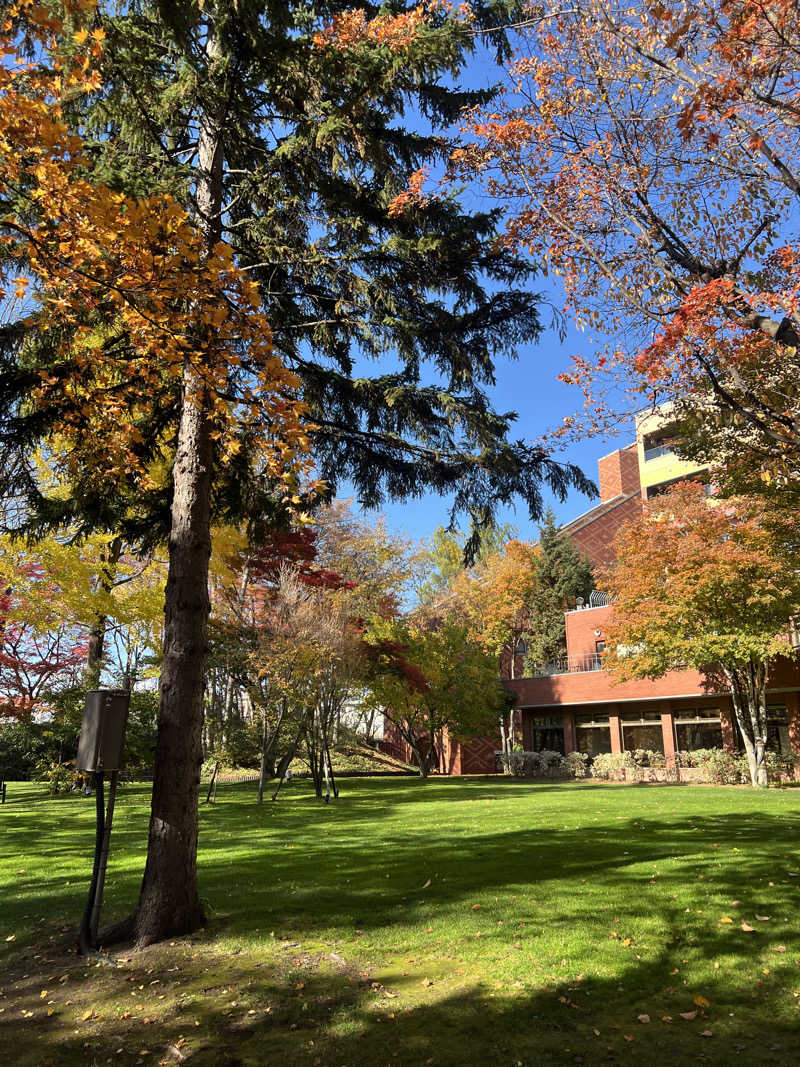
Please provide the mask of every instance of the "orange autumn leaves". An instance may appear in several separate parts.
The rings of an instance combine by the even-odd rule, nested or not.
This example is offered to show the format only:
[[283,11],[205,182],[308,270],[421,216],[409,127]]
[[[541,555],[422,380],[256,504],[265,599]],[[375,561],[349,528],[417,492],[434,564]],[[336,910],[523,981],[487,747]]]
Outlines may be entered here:
[[[97,90],[104,31],[81,24],[94,4],[79,0],[67,4],[68,26],[29,0],[21,0],[8,11],[0,27],[0,196],[15,208],[2,219],[0,237],[5,264],[0,284],[4,297],[16,300],[17,322],[30,332],[45,327],[63,339],[30,393],[31,403],[55,416],[56,431],[68,464],[94,464],[99,477],[136,473],[140,465],[141,419],[147,411],[170,410],[178,401],[181,375],[188,366],[202,383],[202,400],[213,422],[220,458],[224,461],[237,452],[243,425],[261,439],[261,462],[274,474],[291,479],[295,458],[309,449],[294,377],[274,354],[257,287],[235,263],[231,247],[221,241],[208,251],[199,230],[182,206],[166,193],[135,200],[91,178],[91,162],[64,116],[67,101]],[[27,61],[18,46],[21,38],[34,45],[37,61]]]
[[353,9],[336,16],[326,28],[315,36],[314,43],[319,47],[333,46],[341,49],[353,47],[365,42],[373,43],[387,46],[392,51],[401,51],[407,48],[414,39],[426,20],[426,11],[422,5],[409,11],[396,15],[381,15],[369,20],[362,9]]
[[413,44],[435,15],[451,15],[465,23],[471,19],[471,9],[468,3],[455,4],[449,0],[429,0],[407,11],[396,14],[382,14],[369,19],[364,9],[354,8],[334,17],[325,28],[314,36],[314,45],[319,48],[331,47],[340,50],[354,48],[364,44],[383,46],[393,53],[403,52]]
[[[695,5],[655,3],[637,5],[581,0],[567,8],[546,4],[509,70],[509,90],[489,107],[468,113],[451,165],[453,178],[479,178],[508,211],[507,244],[525,249],[559,279],[566,310],[591,337],[593,355],[579,359],[565,379],[584,388],[590,415],[565,427],[589,429],[612,421],[626,398],[634,409],[658,387],[660,400],[687,391],[702,371],[701,356],[721,372],[757,371],[764,356],[798,349],[796,334],[782,324],[800,317],[797,241],[790,222],[800,190],[800,161],[796,131],[796,60],[800,23],[797,5],[786,0],[703,0]],[[615,393],[604,403],[603,390],[611,386]]]

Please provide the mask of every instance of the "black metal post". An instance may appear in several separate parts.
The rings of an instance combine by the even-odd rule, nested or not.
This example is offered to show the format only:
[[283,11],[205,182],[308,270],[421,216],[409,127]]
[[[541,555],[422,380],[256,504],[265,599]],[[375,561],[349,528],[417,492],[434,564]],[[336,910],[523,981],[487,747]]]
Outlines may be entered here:
[[78,947],[80,954],[87,955],[93,950],[95,946],[92,934],[92,920],[95,900],[100,870],[101,856],[105,835],[104,786],[103,788],[104,776],[102,772],[95,772],[94,777],[96,804],[96,820],[95,851],[93,869],[89,892],[79,931]]
[[111,773],[109,787],[108,803],[105,815],[104,825],[99,866],[90,922],[90,936],[92,944],[96,948],[98,941],[99,918],[102,905],[114,810],[119,772],[115,770]]

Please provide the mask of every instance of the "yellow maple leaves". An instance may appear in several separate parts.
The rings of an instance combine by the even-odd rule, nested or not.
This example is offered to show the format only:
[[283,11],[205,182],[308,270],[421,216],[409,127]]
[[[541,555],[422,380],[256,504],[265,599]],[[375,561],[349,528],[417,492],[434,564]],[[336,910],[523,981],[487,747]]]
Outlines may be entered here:
[[[0,296],[9,287],[18,301],[27,300],[20,323],[30,331],[49,329],[64,338],[49,371],[42,371],[30,394],[31,403],[55,416],[66,464],[93,468],[99,477],[141,474],[141,422],[148,412],[178,409],[181,374],[189,366],[199,382],[198,395],[211,416],[222,462],[236,456],[244,426],[259,444],[261,465],[276,474],[302,469],[309,444],[295,377],[273,353],[269,325],[259,309],[259,291],[235,263],[232,248],[220,241],[209,251],[191,217],[169,194],[158,194],[135,200],[94,179],[80,139],[70,130],[63,109],[68,96],[91,94],[98,86],[104,34],[84,18],[94,7],[92,0],[67,0],[66,11],[78,25],[63,45],[64,26],[31,0],[18,0],[0,25],[0,50],[8,59],[0,68],[0,195],[19,207],[0,221],[0,242],[4,255],[25,265],[12,276],[0,277]],[[28,62],[14,45],[22,32],[37,47],[37,63]]]

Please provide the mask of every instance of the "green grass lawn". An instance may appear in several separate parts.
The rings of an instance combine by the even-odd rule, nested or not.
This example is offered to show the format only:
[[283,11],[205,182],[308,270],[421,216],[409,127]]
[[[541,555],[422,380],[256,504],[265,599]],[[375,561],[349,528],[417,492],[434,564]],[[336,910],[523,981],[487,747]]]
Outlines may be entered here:
[[[201,807],[201,885],[211,922],[204,932],[176,943],[114,954],[113,965],[81,960],[71,949],[89,878],[93,836],[93,799],[42,797],[41,787],[11,785],[0,828],[0,1062],[17,1065],[135,1063],[343,1065],[590,1064],[731,1064],[740,1054],[770,1065],[797,1064],[800,1017],[800,839],[800,791],[515,782],[475,778],[430,781],[348,780],[338,801],[327,808],[312,798],[306,783],[293,783],[276,804],[255,805],[253,784],[220,785],[216,807]],[[143,866],[148,810],[146,787],[125,787],[118,801],[103,920],[121,918],[134,903]]]

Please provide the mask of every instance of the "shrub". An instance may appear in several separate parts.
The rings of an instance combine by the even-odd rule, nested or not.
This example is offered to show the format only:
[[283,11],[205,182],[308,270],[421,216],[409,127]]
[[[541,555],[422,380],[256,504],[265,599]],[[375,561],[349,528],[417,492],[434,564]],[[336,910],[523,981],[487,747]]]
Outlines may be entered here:
[[225,749],[221,749],[208,755],[203,762],[201,768],[201,778],[210,778],[214,771],[216,765],[219,764],[219,770],[225,772],[233,769],[235,765]]
[[587,772],[588,754],[576,751],[574,751],[561,758],[561,769],[569,776],[578,779],[584,778]]
[[49,792],[52,797],[61,792],[76,788],[82,776],[78,775],[72,763],[62,763],[55,761],[42,760],[35,767],[37,779],[47,782],[49,786]]
[[540,752],[530,752],[514,750],[510,753],[500,757],[503,768],[506,772],[518,777],[552,776],[552,771],[561,771],[564,758],[561,753],[550,750],[544,750]]
[[[680,767],[695,767],[700,768],[703,780],[717,784],[750,784],[750,774],[746,755],[742,753],[731,754],[720,749],[700,749],[677,754]],[[769,779],[793,778],[793,760],[789,757],[784,757],[774,752],[766,751],[765,758]]]
[[619,777],[621,771],[625,768],[635,768],[636,764],[631,753],[627,750],[619,753],[603,753],[596,755],[593,759],[590,772],[592,777],[607,780],[613,777]]
[[666,760],[664,754],[655,750],[636,749],[632,754],[633,763],[636,767],[643,768],[662,768],[666,766]]

